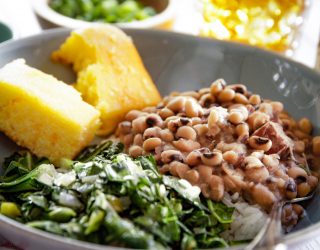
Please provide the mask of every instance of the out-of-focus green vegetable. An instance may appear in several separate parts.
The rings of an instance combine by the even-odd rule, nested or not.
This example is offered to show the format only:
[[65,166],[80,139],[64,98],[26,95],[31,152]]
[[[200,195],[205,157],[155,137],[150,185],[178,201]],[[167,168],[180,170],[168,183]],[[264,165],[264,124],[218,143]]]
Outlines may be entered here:
[[210,201],[201,196],[199,188],[190,185],[187,181],[168,176],[163,176],[158,173],[155,161],[151,155],[134,159],[123,153],[123,144],[108,141],[98,146],[88,148],[74,161],[68,163],[68,168],[54,169],[53,165],[39,160],[27,153],[13,155],[5,161],[5,173],[0,184],[1,205],[0,212],[30,226],[66,237],[103,244],[134,248],[155,249],[173,248],[178,249],[211,248],[227,246],[226,242],[220,235],[232,221],[233,208],[229,208],[222,203]]
[[156,13],[155,9],[149,6],[143,5],[141,1],[137,0],[52,0],[48,3],[50,7],[61,14],[69,17],[81,20],[90,21],[94,21],[110,23],[128,22],[147,19],[148,18],[155,15]]

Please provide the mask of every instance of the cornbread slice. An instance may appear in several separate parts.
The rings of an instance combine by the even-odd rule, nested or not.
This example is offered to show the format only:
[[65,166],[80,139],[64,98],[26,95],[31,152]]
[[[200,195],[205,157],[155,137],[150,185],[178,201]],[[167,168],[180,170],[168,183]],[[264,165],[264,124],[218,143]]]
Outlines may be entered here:
[[47,157],[52,161],[57,162],[62,158],[72,158],[91,142],[99,125],[99,112],[93,107],[82,100],[80,94],[72,87],[58,80],[52,76],[26,65],[24,59],[18,59],[4,66],[0,71],[0,131],[2,131],[19,145],[27,148],[40,157]]
[[151,78],[146,70],[140,57],[130,37],[119,29],[112,26],[96,26],[89,28],[72,32],[72,34],[60,48],[60,49],[52,54],[52,59],[67,64],[72,64],[74,69],[79,74],[75,88],[82,93],[84,100],[96,107],[101,113],[101,117],[102,125],[99,130],[99,134],[104,135],[113,131],[117,125],[124,117],[127,112],[133,109],[141,109],[147,106],[156,105],[161,99],[160,95]]

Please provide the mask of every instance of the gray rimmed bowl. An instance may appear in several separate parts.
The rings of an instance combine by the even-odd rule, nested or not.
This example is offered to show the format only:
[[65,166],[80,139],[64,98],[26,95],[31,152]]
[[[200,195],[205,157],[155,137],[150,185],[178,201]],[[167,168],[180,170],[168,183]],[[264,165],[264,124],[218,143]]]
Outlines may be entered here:
[[[275,54],[259,49],[234,43],[213,40],[163,31],[128,29],[124,31],[132,37],[149,72],[163,95],[167,94],[172,91],[191,90],[209,86],[212,81],[218,78],[223,78],[230,83],[243,83],[253,92],[258,93],[265,98],[269,98],[284,103],[285,109],[295,118],[307,117],[314,123],[314,134],[320,134],[320,75],[314,71],[300,64]],[[6,42],[0,45],[0,67],[14,59],[25,58],[27,63],[68,83],[72,83],[75,77],[70,68],[58,64],[54,64],[50,59],[51,52],[57,49],[70,33],[68,29],[54,29],[35,36],[15,41]],[[0,215],[0,234],[18,246],[24,249],[114,249],[113,247],[101,246],[65,238],[27,227],[4,216]],[[294,231],[283,238],[283,242],[291,249],[300,249],[304,247],[314,249],[320,249],[320,244],[317,238],[320,234],[320,208],[319,193],[317,193],[314,199],[304,204],[308,215],[295,227]],[[2,134],[0,134],[0,162],[18,148],[15,144]]]

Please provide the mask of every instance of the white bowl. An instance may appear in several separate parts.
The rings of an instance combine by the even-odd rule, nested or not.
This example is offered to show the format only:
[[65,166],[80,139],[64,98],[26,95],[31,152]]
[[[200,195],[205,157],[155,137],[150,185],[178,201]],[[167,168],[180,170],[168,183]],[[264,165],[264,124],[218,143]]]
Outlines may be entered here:
[[[31,2],[36,13],[43,18],[50,22],[59,26],[75,29],[76,28],[82,28],[87,27],[93,24],[95,22],[91,22],[79,20],[65,16],[57,12],[50,8],[48,4],[49,0],[32,0]],[[161,12],[152,17],[146,19],[141,21],[134,21],[126,23],[116,23],[116,25],[122,28],[170,28],[172,24],[174,17],[176,5],[178,0],[168,0],[168,4],[166,8]]]

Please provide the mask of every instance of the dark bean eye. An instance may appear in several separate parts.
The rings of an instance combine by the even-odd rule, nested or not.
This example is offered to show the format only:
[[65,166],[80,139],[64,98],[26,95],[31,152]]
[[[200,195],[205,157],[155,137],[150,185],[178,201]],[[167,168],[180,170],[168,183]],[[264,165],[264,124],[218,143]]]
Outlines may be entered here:
[[149,127],[153,127],[156,123],[157,122],[155,118],[151,117],[149,117],[146,119],[146,123]]
[[305,176],[299,176],[295,179],[297,184],[304,183],[308,180],[307,179]]
[[240,86],[237,86],[233,88],[235,92],[239,93],[244,94],[245,92],[244,88]]
[[187,118],[180,118],[180,121],[182,125],[187,125],[189,123],[189,119]]
[[208,153],[203,153],[203,156],[208,159],[210,159],[214,157],[214,153],[210,152],[206,152]]
[[268,143],[269,141],[269,139],[260,137],[259,136],[256,140],[256,142],[258,145],[262,145]]
[[172,161],[176,161],[183,162],[183,159],[181,155],[177,154],[173,154],[170,156],[170,160]]

